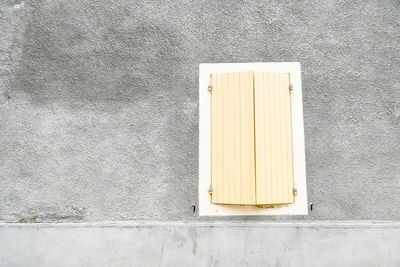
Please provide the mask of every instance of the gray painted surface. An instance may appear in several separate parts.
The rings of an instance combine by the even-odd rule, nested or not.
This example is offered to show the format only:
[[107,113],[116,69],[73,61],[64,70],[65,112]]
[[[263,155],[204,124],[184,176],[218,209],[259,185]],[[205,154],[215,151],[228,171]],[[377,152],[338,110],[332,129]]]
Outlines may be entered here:
[[[135,219],[168,220],[187,220],[198,219],[191,206],[197,202],[198,130],[198,64],[204,62],[247,62],[298,61],[302,64],[308,191],[309,200],[315,204],[307,219],[400,219],[400,101],[400,3],[395,0],[351,1],[194,1],[53,1],[1,1],[0,10],[0,220],[16,222],[120,220]],[[65,236],[65,246],[78,256],[79,248],[85,248],[92,242],[116,261],[125,260],[110,252],[117,239],[135,249],[136,235],[143,239],[148,230],[127,230],[109,229],[101,236],[99,230],[44,229],[39,231],[13,228],[2,235],[13,234],[19,242],[24,234],[49,242],[56,242],[58,234]],[[344,246],[325,247],[336,234],[348,241],[354,238],[370,240],[376,238],[394,240],[390,233],[372,232],[353,233],[291,229],[284,233],[281,245],[272,250],[285,251],[297,245],[309,261],[314,252],[306,248],[304,241],[296,244],[289,243],[293,234],[306,241],[327,233],[323,248],[313,246],[337,257],[336,250],[347,255],[358,251],[344,241]],[[231,229],[210,229],[197,230],[198,254],[182,260],[199,259],[201,254],[209,252],[218,236],[227,241],[232,242]],[[178,241],[171,243],[191,251],[191,243],[178,240],[191,229],[171,230],[147,240],[152,248],[142,248],[143,253],[163,248],[156,241],[165,238],[169,240],[175,230]],[[259,262],[268,261],[270,252],[256,243],[248,242],[242,230],[237,231],[238,240],[230,246],[251,245],[247,249],[253,261],[265,251]],[[247,234],[259,242],[278,237],[270,229],[262,230],[266,237],[260,236],[257,228]],[[21,248],[34,248],[31,240],[25,245],[8,239],[11,248],[20,250],[14,255],[23,255]],[[370,242],[358,242],[370,251],[362,257],[384,253]],[[76,247],[72,246],[79,238],[75,234],[85,234],[84,242]],[[224,247],[218,255],[232,261],[229,252]],[[62,252],[60,243],[53,248],[56,254]],[[36,256],[40,258],[42,246],[38,246]],[[127,249],[124,255],[129,258],[139,254],[129,254]]]
[[306,224],[286,223],[266,224],[258,223],[248,224],[241,222],[237,223],[207,224],[191,223],[187,224],[179,223],[140,224],[108,225],[47,225],[43,226],[39,224],[27,226],[23,224],[11,225],[0,225],[0,266],[44,266],[83,266],[87,267],[94,266],[310,266],[358,266],[363,267],[374,266],[399,266],[400,242],[400,224],[392,224],[315,223],[310,227]]

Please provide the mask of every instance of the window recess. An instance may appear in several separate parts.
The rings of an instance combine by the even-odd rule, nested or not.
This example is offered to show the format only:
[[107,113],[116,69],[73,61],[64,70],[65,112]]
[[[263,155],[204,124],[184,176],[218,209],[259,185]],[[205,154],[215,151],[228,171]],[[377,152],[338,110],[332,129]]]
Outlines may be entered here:
[[283,63],[234,63],[200,64],[199,84],[199,215],[299,215],[308,213],[305,167],[304,136],[300,63],[285,62]]

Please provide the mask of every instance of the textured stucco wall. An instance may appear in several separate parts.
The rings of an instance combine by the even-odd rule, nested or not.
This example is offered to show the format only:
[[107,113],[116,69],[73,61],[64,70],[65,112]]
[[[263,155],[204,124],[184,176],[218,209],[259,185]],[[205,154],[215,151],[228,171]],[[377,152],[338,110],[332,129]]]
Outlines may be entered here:
[[315,206],[306,219],[400,219],[400,42],[400,2],[395,0],[371,1],[188,1],[71,1],[53,0],[49,1],[1,1],[0,9],[0,220],[22,222],[146,219],[157,220],[183,220],[198,219],[191,206],[197,203],[198,141],[198,66],[201,62],[242,62],[299,61],[302,65],[308,196]]

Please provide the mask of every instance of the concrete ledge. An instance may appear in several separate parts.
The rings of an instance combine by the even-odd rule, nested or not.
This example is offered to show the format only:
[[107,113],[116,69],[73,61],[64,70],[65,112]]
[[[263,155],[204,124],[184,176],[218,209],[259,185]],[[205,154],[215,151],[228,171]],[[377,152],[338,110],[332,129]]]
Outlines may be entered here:
[[352,221],[348,220],[344,221],[331,221],[325,220],[303,221],[232,221],[227,221],[164,221],[107,221],[93,222],[71,223],[14,223],[0,222],[0,227],[38,227],[43,228],[64,227],[68,228],[72,227],[85,228],[107,228],[111,227],[120,228],[118,227],[127,228],[170,227],[258,227],[281,228],[363,228],[400,228],[400,221],[381,221],[383,220],[373,221],[368,220],[360,221]]
[[400,222],[381,221],[377,222],[367,221],[356,222],[352,221],[280,222],[113,222],[91,223],[31,224],[0,223],[0,266],[400,266]]

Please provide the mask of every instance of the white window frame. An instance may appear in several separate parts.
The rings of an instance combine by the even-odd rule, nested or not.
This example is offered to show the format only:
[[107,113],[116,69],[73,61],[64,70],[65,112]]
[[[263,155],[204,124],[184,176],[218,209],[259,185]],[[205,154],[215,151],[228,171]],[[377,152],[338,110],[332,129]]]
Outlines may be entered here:
[[[273,62],[269,63],[208,63],[200,64],[199,69],[199,190],[199,216],[221,216],[244,215],[308,215],[305,157],[304,132],[302,95],[301,80],[301,71],[299,62]],[[290,73],[290,82],[293,87],[291,95],[292,111],[294,182],[297,193],[294,204],[284,205],[278,207],[268,208],[263,208],[256,206],[232,205],[223,205],[211,203],[209,191],[211,180],[211,115],[210,111],[211,99],[210,93],[207,89],[210,82],[210,74],[214,73],[241,72],[242,71],[253,71],[283,73]]]

